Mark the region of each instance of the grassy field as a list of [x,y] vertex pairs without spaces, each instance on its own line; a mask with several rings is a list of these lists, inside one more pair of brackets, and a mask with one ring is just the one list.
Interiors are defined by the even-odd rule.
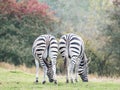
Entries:
[[32,74],[24,72],[17,70],[9,70],[1,68],[0,69],[0,90],[120,90],[120,82],[111,80],[105,80],[107,81],[103,80],[103,81],[98,80],[94,80],[90,79],[91,80],[87,83],[83,83],[80,79],[78,83],[70,84],[72,83],[66,84],[65,81],[65,77],[59,76],[58,77],[58,83],[59,84],[55,85],[52,83],[47,82],[45,85],[41,84],[41,79],[42,79],[41,77],[38,84],[35,84],[34,82],[35,78],[35,74],[34,73]]

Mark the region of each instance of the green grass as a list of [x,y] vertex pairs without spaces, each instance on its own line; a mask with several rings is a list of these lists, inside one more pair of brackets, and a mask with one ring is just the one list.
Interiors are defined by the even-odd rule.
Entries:
[[79,82],[78,83],[70,84],[72,83],[66,84],[65,81],[65,77],[58,77],[58,84],[56,85],[53,84],[55,83],[51,83],[47,82],[45,85],[41,84],[41,82],[42,78],[41,77],[39,81],[41,81],[37,84],[34,83],[35,78],[35,74],[29,74],[24,72],[18,71],[12,71],[1,68],[0,69],[0,90],[120,90],[120,83],[116,82],[109,81],[105,82],[99,82],[91,81],[87,83],[84,83],[79,80]]

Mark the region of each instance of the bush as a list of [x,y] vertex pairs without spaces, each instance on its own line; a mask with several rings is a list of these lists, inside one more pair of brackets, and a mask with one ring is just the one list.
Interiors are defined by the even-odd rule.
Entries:
[[37,37],[42,34],[49,33],[47,32],[51,32],[55,29],[53,29],[54,21],[50,18],[54,15],[47,4],[45,4],[41,3],[36,0],[31,0],[25,1],[27,0],[21,0],[20,2],[16,2],[16,0],[1,0],[0,3],[0,46],[1,44],[0,53],[0,61],[8,62],[10,63],[14,63],[15,65],[19,65],[24,63],[28,66],[30,66],[32,65],[34,60],[32,55],[31,50],[32,44],[36,37]]

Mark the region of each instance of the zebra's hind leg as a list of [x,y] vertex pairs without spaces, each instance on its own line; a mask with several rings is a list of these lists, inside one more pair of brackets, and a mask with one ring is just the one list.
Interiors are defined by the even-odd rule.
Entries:
[[53,74],[54,84],[57,84],[56,75],[56,58],[51,58],[52,64]]
[[77,57],[72,57],[70,62],[69,63],[69,71],[70,73],[71,83],[74,83],[73,76],[73,71],[75,66],[76,58]]
[[66,83],[69,83],[69,79],[66,79]]
[[77,78],[76,80],[75,78],[75,82],[78,82]]
[[71,79],[71,83],[74,83],[73,79]]
[[54,84],[57,84],[57,80],[54,80]]
[[47,81],[43,81],[42,84],[45,84],[46,82]]
[[47,72],[47,68],[48,67],[44,66],[43,67],[44,74],[42,84],[45,84],[46,82],[46,78]]
[[38,77],[36,77],[35,83],[38,83]]
[[67,66],[66,71],[66,83],[69,83],[69,68]]
[[75,82],[78,82],[78,69],[79,61],[77,57],[76,61],[77,60],[75,67]]
[[69,68],[67,66],[66,71],[66,83],[69,83]]
[[66,76],[66,83],[69,83],[69,72],[70,74],[69,66],[69,62],[68,58],[65,58],[64,61],[64,65]]
[[78,73],[76,69],[75,72],[75,82],[78,82]]
[[36,68],[36,79],[35,83],[38,83],[38,79],[39,71],[39,62],[36,58],[35,60]]

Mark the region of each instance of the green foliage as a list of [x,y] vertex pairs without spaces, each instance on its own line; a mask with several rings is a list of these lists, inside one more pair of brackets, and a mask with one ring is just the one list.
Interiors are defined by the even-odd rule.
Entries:
[[106,23],[106,27],[102,30],[106,31],[103,33],[106,38],[106,43],[104,47],[103,47],[105,54],[103,59],[104,63],[105,67],[106,65],[106,71],[107,69],[106,73],[107,75],[111,75],[111,76],[115,75],[119,76],[120,74],[120,68],[119,64],[120,66],[120,60],[119,62],[120,58],[120,10],[119,6],[113,6],[115,7],[111,8],[107,11],[108,15],[108,19],[109,23]]
[[[39,0],[40,1],[48,4],[43,4],[36,1],[38,0],[27,0],[28,1],[27,3],[26,0],[18,0],[20,2],[16,2],[16,0],[0,0],[0,46],[1,44],[0,53],[0,61],[3,61],[13,63],[16,65],[22,64],[24,63],[30,66],[33,64],[34,60],[32,56],[31,50],[32,44],[36,37],[42,34],[44,34],[48,33],[54,35],[59,38],[64,34],[67,33],[75,33],[81,36],[85,42],[86,51],[88,59],[92,60],[91,61],[89,65],[89,73],[94,73],[99,75],[100,76],[106,75],[107,76],[112,76],[114,75],[119,76],[120,74],[120,60],[119,62],[120,56],[120,37],[119,39],[120,33],[120,8],[119,2],[117,5],[117,0],[112,0],[116,3],[115,4],[114,6],[110,1],[106,0],[68,0]],[[58,55],[57,66],[57,73],[64,73],[63,61],[61,57],[59,56]],[[48,5],[50,5],[53,10],[55,10],[55,15],[57,16],[57,20],[55,21],[56,18],[54,18],[53,11],[51,11]],[[3,2],[4,1],[4,5],[2,2]],[[45,11],[40,11],[43,10]]]
[[88,60],[90,60],[90,63],[88,64],[89,68],[89,72],[90,74],[94,74],[99,73],[99,70],[98,65],[100,61],[100,57],[99,59],[98,57],[95,52],[95,51],[89,49],[89,48],[85,51],[88,51],[86,53],[89,57],[88,56]]
[[64,33],[70,33],[72,32],[82,36],[83,40],[89,41],[90,43],[89,45],[85,44],[87,48],[86,51],[88,58],[92,59],[89,65],[89,73],[96,73],[100,76],[111,76],[111,77],[115,75],[118,76],[120,75],[120,65],[119,67],[120,61],[119,63],[120,55],[120,38],[119,40],[120,32],[120,11],[119,4],[114,10],[114,7],[110,1],[106,0],[85,0],[87,1],[81,0],[82,1],[76,0],[77,1],[71,0],[68,3],[66,0],[62,1],[64,0],[49,2],[51,1],[47,0],[49,4],[52,4],[54,9],[54,4],[56,8],[55,8],[58,13],[57,15],[59,16],[62,22],[62,29]]
[[[96,18],[92,18],[98,20],[96,24],[99,23],[99,25],[97,25],[99,31],[101,31],[101,32],[97,38],[98,38],[97,43],[94,41],[95,47],[93,48],[89,47],[87,51],[88,53],[89,51],[90,48],[91,53],[94,53],[93,55],[95,55],[94,58],[91,56],[89,52],[88,56],[89,54],[89,57],[92,57],[91,60],[91,62],[89,66],[90,66],[90,70],[96,71],[99,76],[111,76],[111,77],[115,76],[119,76],[120,74],[120,65],[119,67],[120,61],[119,63],[120,55],[120,38],[119,40],[120,32],[120,24],[119,26],[120,20],[120,8],[117,6],[105,4],[107,5],[105,7],[104,4],[105,2],[103,0],[102,2],[104,2],[103,4],[100,4],[104,6],[100,7],[99,6],[98,8],[99,4],[98,2],[96,7],[96,3],[95,5],[94,0],[91,1],[93,4],[94,2],[93,7],[94,7],[96,12],[98,12],[99,13],[95,13],[96,17]],[[91,41],[91,45],[89,45],[89,46],[93,45]],[[94,59],[95,58],[96,58],[95,61],[93,61]],[[98,0],[100,3],[101,1],[99,0]],[[97,18],[98,16],[100,18]],[[94,69],[95,68],[97,69]]]
[[[30,66],[34,64],[33,62],[34,60],[32,54],[31,47],[32,49],[32,44],[37,37],[42,34],[46,34],[47,33],[52,32],[54,31],[53,27],[54,23],[52,19],[51,21],[51,16],[48,16],[40,12],[36,14],[32,12],[22,14],[21,10],[15,7],[12,7],[12,9],[14,9],[14,12],[20,12],[19,14],[13,13],[12,14],[13,10],[10,9],[10,11],[5,11],[8,13],[6,13],[3,11],[0,12],[0,46],[1,44],[0,53],[0,61],[6,61],[4,62],[14,63],[14,65],[19,65],[24,63],[28,66]],[[1,0],[1,5],[6,3],[4,1],[2,2]],[[16,6],[19,6],[19,4],[14,2]],[[3,9],[6,9],[11,8],[6,6],[4,7],[7,7]],[[10,4],[12,3],[7,3],[9,7],[9,4],[12,5]],[[31,0],[31,2],[34,2],[34,0]],[[8,1],[12,2],[12,0],[10,0]],[[42,4],[38,4],[39,6]],[[2,9],[1,6],[0,7],[0,9]],[[36,11],[38,10],[36,7]],[[48,12],[46,11],[46,13],[50,13]],[[7,0],[6,2],[8,2]]]

